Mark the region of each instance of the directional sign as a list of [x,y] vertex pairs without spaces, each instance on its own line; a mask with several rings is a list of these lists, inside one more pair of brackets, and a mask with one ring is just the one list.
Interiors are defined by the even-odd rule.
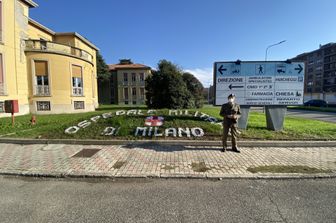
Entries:
[[223,65],[221,65],[218,70],[219,71],[221,75],[223,75],[223,71],[226,71],[228,69],[224,68],[223,69]]
[[216,105],[221,105],[227,102],[227,96],[233,93],[235,94],[237,103],[244,105],[297,105],[303,104],[304,74],[304,63],[277,61],[257,61],[241,62],[215,62],[214,67],[215,104]]

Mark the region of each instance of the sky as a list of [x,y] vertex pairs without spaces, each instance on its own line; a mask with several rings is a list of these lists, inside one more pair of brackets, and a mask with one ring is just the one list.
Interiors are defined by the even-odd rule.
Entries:
[[317,49],[319,45],[331,42],[336,42],[336,0],[330,0],[170,0],[97,0],[93,1],[85,0],[34,0],[40,6],[30,10],[30,17],[56,32],[77,32],[88,39],[98,47],[107,64],[117,63],[122,58],[129,58],[136,63],[141,63],[156,68],[158,62],[163,59],[171,61],[200,79],[204,86],[208,86],[212,81],[213,63],[217,61],[253,60],[265,60],[265,51],[267,46],[285,40],[282,44],[269,48],[267,60],[285,60],[299,54]]

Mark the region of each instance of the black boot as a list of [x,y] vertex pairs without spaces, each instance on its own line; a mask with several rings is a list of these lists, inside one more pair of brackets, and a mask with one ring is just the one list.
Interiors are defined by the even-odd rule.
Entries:
[[240,151],[237,147],[233,147],[232,150],[233,152],[240,153]]

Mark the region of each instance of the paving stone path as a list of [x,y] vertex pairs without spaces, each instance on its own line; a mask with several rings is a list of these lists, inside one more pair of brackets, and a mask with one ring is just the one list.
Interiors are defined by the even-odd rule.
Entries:
[[[301,165],[333,171],[328,176],[336,176],[336,147],[287,148],[264,147],[242,148],[240,154],[229,151],[222,153],[220,147],[210,146],[206,147],[202,146],[175,146],[161,145],[155,144],[145,144],[141,146],[125,145],[113,145],[109,146],[93,145],[36,144],[34,145],[0,144],[0,174],[42,175],[57,176],[95,176],[118,177],[202,177],[212,178],[269,176],[283,176],[280,174],[256,174],[250,173],[247,169],[250,167],[273,165]],[[73,156],[84,149],[97,149],[89,151],[93,154],[83,152],[74,157]],[[93,155],[90,157],[85,157],[85,155]]]

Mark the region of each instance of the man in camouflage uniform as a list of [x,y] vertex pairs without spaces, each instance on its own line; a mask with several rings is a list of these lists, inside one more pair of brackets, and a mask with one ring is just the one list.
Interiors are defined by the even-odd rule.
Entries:
[[221,108],[220,115],[220,116],[224,117],[223,122],[223,139],[222,137],[223,143],[223,147],[222,152],[225,152],[227,148],[227,139],[229,131],[231,128],[232,149],[235,152],[240,153],[240,152],[237,147],[237,143],[236,141],[239,134],[238,129],[237,122],[238,124],[238,118],[239,118],[241,114],[240,107],[239,105],[235,103],[235,95],[231,93],[228,97],[228,103],[223,104]]

